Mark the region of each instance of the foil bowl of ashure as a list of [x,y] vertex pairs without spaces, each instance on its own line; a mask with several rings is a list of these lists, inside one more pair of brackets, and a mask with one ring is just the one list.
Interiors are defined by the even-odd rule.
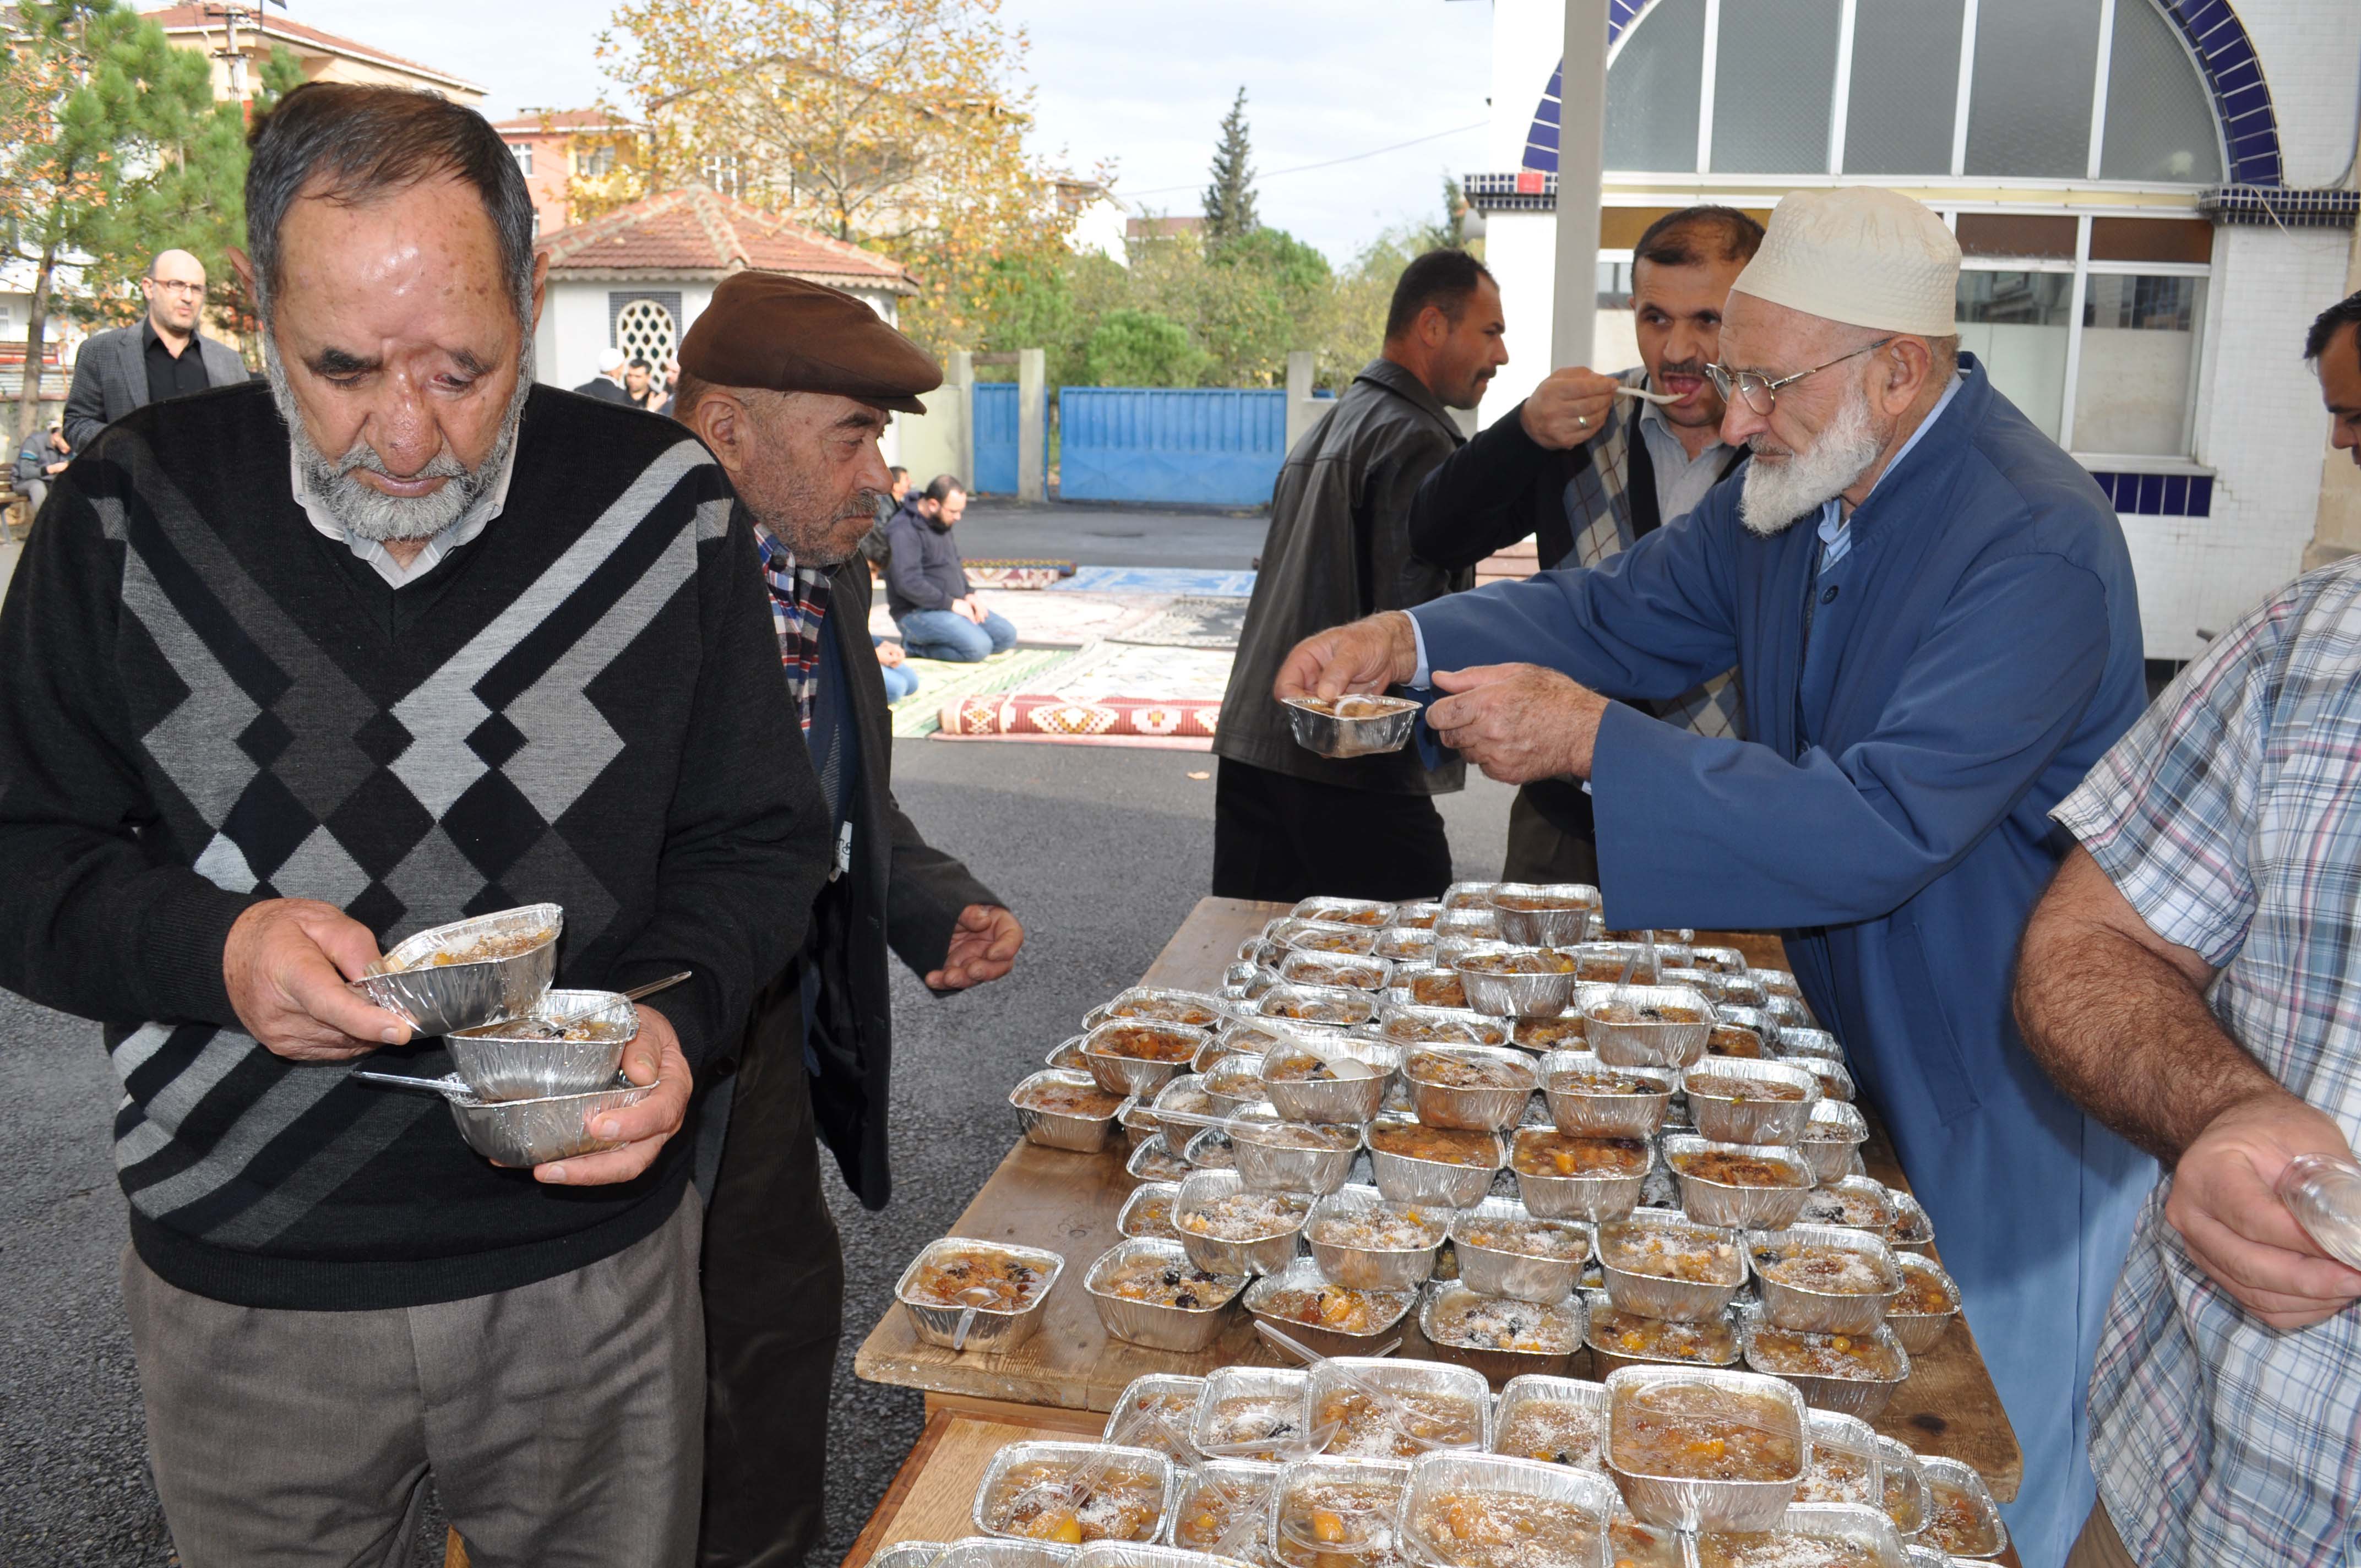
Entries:
[[1309,696],[1283,699],[1297,744],[1320,755],[1334,758],[1350,758],[1400,751],[1410,740],[1422,705],[1411,699],[1377,694],[1345,694],[1331,699]]

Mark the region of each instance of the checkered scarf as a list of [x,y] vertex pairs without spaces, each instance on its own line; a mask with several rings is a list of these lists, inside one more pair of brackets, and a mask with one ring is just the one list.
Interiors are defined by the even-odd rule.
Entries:
[[803,730],[810,730],[818,691],[822,637],[829,601],[829,578],[826,571],[797,566],[790,549],[758,523],[754,530],[786,684],[796,704]]

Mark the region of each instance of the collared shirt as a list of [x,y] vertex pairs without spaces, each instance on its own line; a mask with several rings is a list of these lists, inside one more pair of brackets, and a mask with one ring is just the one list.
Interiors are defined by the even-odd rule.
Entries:
[[399,588],[432,571],[447,554],[473,540],[504,508],[516,458],[516,444],[512,443],[491,488],[453,524],[431,539],[407,566],[398,563],[383,543],[354,537],[320,499],[309,491],[302,468],[291,449],[290,461],[292,495],[319,533],[342,543],[393,587]]
[[[1850,518],[1841,505],[1841,498],[1831,498],[1822,506],[1817,529],[1823,546],[1818,569],[1824,573],[1842,560],[1850,548]],[[1923,437],[1949,408],[1962,385],[1964,372],[1955,369],[1937,403],[1880,474],[1878,484],[1902,464]]]
[[1658,405],[1642,400],[1637,425],[1647,449],[1653,471],[1659,518],[1665,525],[1695,510],[1720,479],[1735,450],[1717,439],[1692,458]]
[[[2361,559],[2299,577],[2213,642],[2053,811],[2158,936],[2194,951],[2220,971],[2207,1000],[2220,1025],[2284,1087],[2334,1119],[2348,1140],[2361,1146],[2361,951],[2353,941],[2355,905],[2361,897],[2361,797],[2351,771],[2361,734]],[[2361,1312],[2347,1310],[2307,1330],[2281,1332],[2264,1326],[2199,1270],[2163,1216],[2167,1180],[2143,1210],[2101,1340],[2091,1390],[2091,1454],[2121,1537],[2141,1562],[2341,1563],[2352,1543],[2351,1479],[2361,1462]]]
[[803,730],[810,732],[818,692],[823,635],[830,595],[828,571],[797,566],[790,548],[758,522],[754,531],[785,675],[796,704]]
[[142,316],[141,328],[149,401],[153,402],[208,389],[211,384],[197,338],[192,333],[176,357],[155,329],[151,317]]

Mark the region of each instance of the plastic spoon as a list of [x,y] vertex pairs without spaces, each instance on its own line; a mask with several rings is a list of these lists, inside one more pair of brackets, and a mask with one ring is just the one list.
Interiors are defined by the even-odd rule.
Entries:
[[964,1343],[980,1310],[990,1306],[997,1297],[988,1287],[975,1286],[961,1292],[962,1310],[954,1328],[952,1348],[955,1354],[963,1353]]
[[1656,405],[1668,405],[1680,401],[1679,396],[1639,387],[1618,385],[1614,390],[1614,395],[1632,398]]
[[[1376,1411],[1380,1421],[1397,1436],[1423,1453],[1444,1445],[1411,1430],[1407,1408],[1398,1397],[1330,1358],[1322,1355],[1261,1320],[1257,1320],[1257,1330],[1313,1367],[1325,1365],[1348,1389],[1361,1396]],[[1400,1346],[1399,1338],[1378,1353],[1382,1355]]]
[[1147,1426],[1159,1427],[1170,1441],[1176,1435],[1156,1409],[1143,1406],[1112,1426],[1106,1438],[1083,1462],[1061,1478],[1045,1478],[1031,1485],[1010,1499],[1007,1512],[1013,1515],[1036,1496],[1050,1494],[1077,1511],[1092,1496],[1117,1458],[1117,1449],[1127,1444]]

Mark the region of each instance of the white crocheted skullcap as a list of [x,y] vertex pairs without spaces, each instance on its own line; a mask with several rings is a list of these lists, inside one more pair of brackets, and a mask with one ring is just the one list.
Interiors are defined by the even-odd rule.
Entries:
[[1826,319],[1872,330],[1939,337],[1953,334],[1961,250],[1938,215],[1916,201],[1883,188],[1854,186],[1794,192],[1777,203],[1759,249],[1732,286],[1734,291]]

